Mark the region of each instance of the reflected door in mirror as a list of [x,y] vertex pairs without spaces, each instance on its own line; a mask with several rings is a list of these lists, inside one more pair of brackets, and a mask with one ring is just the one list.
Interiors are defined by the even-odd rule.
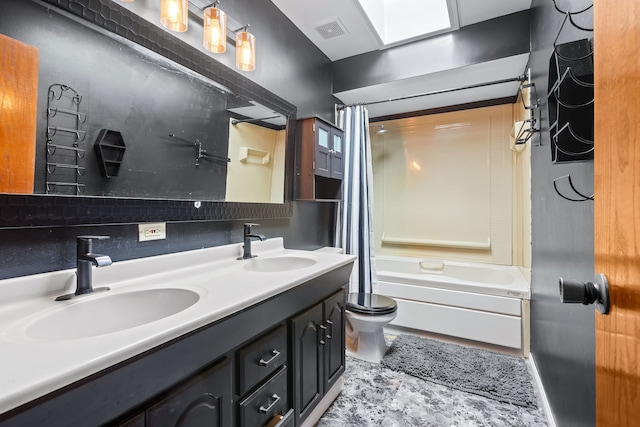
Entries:
[[0,72],[2,76],[0,80],[0,193],[9,193],[32,194],[34,185],[34,170],[37,108],[38,68],[38,49],[34,47],[0,34]]

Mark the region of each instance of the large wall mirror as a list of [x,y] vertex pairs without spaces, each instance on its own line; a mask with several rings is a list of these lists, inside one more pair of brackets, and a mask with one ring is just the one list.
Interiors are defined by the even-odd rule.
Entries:
[[32,193],[10,190],[0,195],[0,226],[7,227],[122,223],[127,222],[217,220],[289,217],[291,211],[295,107],[210,57],[115,2],[103,0],[89,2],[76,0],[7,0],[0,7],[3,34],[38,48],[38,93]]

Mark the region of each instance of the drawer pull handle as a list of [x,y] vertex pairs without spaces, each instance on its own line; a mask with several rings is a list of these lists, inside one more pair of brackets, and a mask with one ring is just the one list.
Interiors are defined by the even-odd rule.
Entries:
[[333,325],[333,322],[330,320],[326,320],[326,323],[330,325]]
[[264,414],[268,413],[280,400],[281,399],[278,395],[274,393],[270,398],[272,400],[266,408],[264,406],[260,406],[259,411]]
[[327,327],[324,325],[319,325],[319,328],[323,330],[327,330]]
[[273,361],[281,354],[279,351],[275,350],[273,350],[271,354],[272,355],[268,360],[260,359],[259,364],[262,366],[266,366]]

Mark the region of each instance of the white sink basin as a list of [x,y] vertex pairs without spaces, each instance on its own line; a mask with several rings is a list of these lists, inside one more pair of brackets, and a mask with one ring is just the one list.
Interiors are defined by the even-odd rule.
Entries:
[[317,260],[310,258],[294,256],[281,256],[283,257],[256,258],[250,259],[244,269],[257,272],[279,272],[295,270],[309,267],[317,263]]
[[86,297],[74,300],[69,303],[59,302],[60,307],[56,307],[32,318],[22,328],[26,336],[33,339],[50,341],[75,339],[103,335],[139,326],[162,319],[175,314],[188,308],[197,302],[200,298],[199,294],[191,290],[170,288],[159,288],[119,293],[110,293],[111,291],[92,297]]

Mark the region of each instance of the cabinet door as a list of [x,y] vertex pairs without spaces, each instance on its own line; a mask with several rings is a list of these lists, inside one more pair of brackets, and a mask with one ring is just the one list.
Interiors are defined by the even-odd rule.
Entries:
[[323,302],[325,323],[325,349],[324,380],[325,392],[329,390],[344,371],[345,361],[345,330],[344,319],[345,291],[343,290],[334,295]]
[[332,143],[331,154],[331,161],[330,165],[331,171],[331,178],[343,180],[343,166],[344,132],[338,129],[332,129],[331,136]]
[[316,119],[314,124],[315,128],[316,154],[315,152],[315,174],[320,176],[331,177],[331,169],[332,143],[331,134],[332,128],[328,125]]
[[294,386],[292,391],[295,405],[297,423],[307,417],[323,396],[323,360],[322,353],[323,347],[320,343],[320,328],[323,318],[323,304],[319,304],[291,319],[291,329],[293,358],[292,362]]
[[232,422],[231,402],[232,386],[232,370],[230,360],[227,359],[204,372],[176,390],[168,396],[146,410],[146,425],[152,427],[176,426],[185,427],[214,426],[231,426]]

